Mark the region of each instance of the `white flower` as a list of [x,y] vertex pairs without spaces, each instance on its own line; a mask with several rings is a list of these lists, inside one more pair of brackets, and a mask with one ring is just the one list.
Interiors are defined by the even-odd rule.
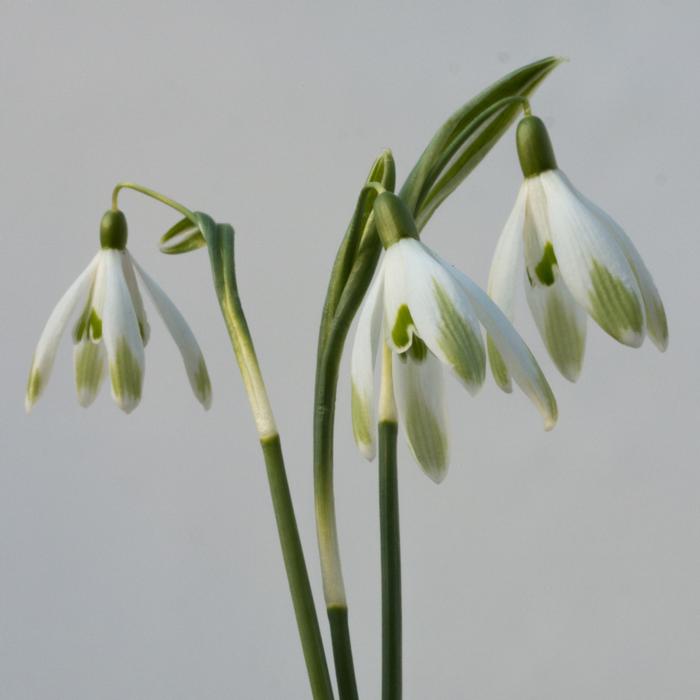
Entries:
[[[484,382],[486,357],[480,325],[490,334],[511,374],[542,415],[546,429],[552,428],[557,418],[556,401],[544,376],[530,351],[502,312],[474,282],[445,262],[416,238],[401,237],[389,244],[375,279],[368,292],[360,314],[351,359],[353,432],[360,451],[368,459],[375,457],[375,427],[374,369],[380,341],[386,342],[393,352],[393,378],[399,416],[413,454],[428,475],[437,483],[445,477],[448,461],[448,452],[441,363],[448,366],[473,395]],[[399,198],[386,192],[377,198],[374,211],[382,235],[381,199],[385,197],[391,203]]]
[[[512,321],[516,285],[524,262],[526,298],[547,350],[561,373],[573,382],[580,374],[584,353],[587,319],[588,314],[610,335],[623,344],[633,347],[641,346],[646,332],[662,352],[668,344],[668,330],[663,304],[649,272],[632,242],[616,222],[576,190],[564,174],[557,167],[544,125],[535,117],[525,117],[518,128],[518,149],[525,177],[512,212],[498,241],[491,268],[488,285],[488,293]],[[503,387],[509,387],[509,374],[500,361],[497,350],[489,343],[489,353],[496,380]]]
[[136,278],[136,274],[173,337],[181,353],[193,392],[206,409],[211,405],[211,386],[204,358],[193,334],[180,312],[157,284],[136,262],[126,249],[126,221],[120,211],[106,213],[101,226],[102,248],[61,298],[51,314],[42,333],[34,354],[26,393],[25,406],[28,412],[42,393],[48,382],[60,340],[75,310],[83,307],[73,330],[75,375],[79,404],[89,406],[97,396],[108,365],[114,401],[127,413],[133,410],[140,402],[144,367],[144,347],[148,341],[149,327]]

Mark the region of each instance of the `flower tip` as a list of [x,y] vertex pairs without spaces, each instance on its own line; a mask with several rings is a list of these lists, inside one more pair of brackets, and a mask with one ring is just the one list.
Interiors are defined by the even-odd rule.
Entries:
[[29,377],[25,397],[25,410],[27,414],[29,414],[40,395],[43,389],[44,383],[43,379],[39,371],[38,371],[33,364]]
[[551,432],[556,425],[558,416],[553,414],[552,416],[548,416],[544,418],[544,428],[545,432]]
[[364,443],[357,440],[357,445],[358,449],[361,454],[368,462],[372,462],[376,455],[376,449],[373,443]]
[[422,465],[425,473],[430,478],[433,483],[437,485],[441,484],[444,480],[447,474],[448,469],[446,464],[442,465],[432,465],[428,466]]
[[663,353],[667,350],[669,342],[669,337],[666,335],[660,338],[656,337],[650,335],[652,341],[659,351]]

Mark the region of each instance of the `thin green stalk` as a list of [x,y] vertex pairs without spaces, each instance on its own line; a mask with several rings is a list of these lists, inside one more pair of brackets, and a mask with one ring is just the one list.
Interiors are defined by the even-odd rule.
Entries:
[[379,485],[382,599],[382,700],[400,700],[402,693],[402,631],[400,541],[397,465],[396,455],[398,427],[396,422],[381,421],[379,425]]
[[397,464],[397,439],[398,429],[396,409],[393,395],[392,362],[391,352],[384,346],[379,412],[378,444],[379,448],[379,492],[382,608],[382,700],[400,700],[402,696],[402,610],[399,508]]
[[217,296],[248,395],[260,438],[287,576],[313,697],[316,700],[333,700],[333,693],[307,570],[286,475],[280,441],[244,313],[239,299],[235,275],[233,246],[234,232],[230,225],[216,224],[208,216],[198,213],[196,217],[207,242]]
[[123,189],[129,189],[140,193],[150,197],[174,209],[182,214],[191,221],[196,224],[196,219],[194,213],[183,205],[176,201],[156,191],[138,184],[129,182],[120,182],[114,187],[112,195],[112,209],[118,210],[118,200],[119,192]]

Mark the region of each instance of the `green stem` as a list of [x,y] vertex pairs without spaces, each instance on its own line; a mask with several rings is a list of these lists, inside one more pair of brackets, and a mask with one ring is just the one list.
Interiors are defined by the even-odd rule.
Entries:
[[350,637],[347,606],[338,605],[326,608],[330,625],[338,690],[340,700],[358,700],[358,692],[356,683],[353,658]]
[[267,470],[268,479],[283,557],[309,677],[313,698],[320,700],[333,700],[333,693],[307,570],[285,469],[279,436],[260,439]]
[[234,231],[230,225],[216,224],[205,214],[195,214],[207,242],[216,292],[250,402],[265,460],[272,499],[287,576],[313,697],[316,700],[333,700],[333,693],[307,570],[286,475],[280,442],[250,333],[238,294],[235,274],[233,245]]
[[382,600],[382,700],[400,700],[402,693],[402,630],[400,545],[397,458],[396,454],[398,426],[395,421],[381,421],[379,425],[379,488]]
[[112,208],[118,211],[118,200],[119,192],[123,189],[129,189],[140,193],[150,197],[176,210],[182,214],[196,225],[197,221],[194,213],[183,205],[152,189],[130,182],[120,182],[114,188],[112,195]]

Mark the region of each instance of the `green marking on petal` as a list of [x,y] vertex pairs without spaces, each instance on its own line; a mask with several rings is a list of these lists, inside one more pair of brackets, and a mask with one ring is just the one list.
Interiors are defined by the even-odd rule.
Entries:
[[501,354],[498,350],[496,345],[491,337],[487,335],[487,351],[492,373],[497,385],[504,391],[510,393],[512,389],[510,374]]
[[535,267],[535,274],[543,285],[550,286],[555,282],[553,266],[557,264],[557,260],[551,242],[547,242],[544,248],[543,255],[540,261]]
[[564,376],[573,381],[579,376],[583,360],[585,345],[585,338],[576,322],[576,317],[558,295],[552,294],[548,298],[544,316],[544,341],[550,355],[558,368]]
[[412,330],[415,326],[407,304],[404,304],[399,307],[391,333],[392,341],[397,348],[405,348],[409,346],[413,335]]
[[78,349],[75,361],[75,374],[76,386],[80,404],[85,406],[92,402],[100,386],[104,371],[104,363],[102,353],[102,348],[97,344],[90,342],[80,344]]
[[196,391],[197,395],[204,403],[208,403],[211,393],[211,385],[210,380],[205,362],[201,357],[198,366],[194,376]]
[[593,261],[591,272],[592,289],[589,296],[592,307],[591,314],[598,324],[613,337],[622,343],[638,345],[643,332],[644,318],[642,307],[636,295],[625,285],[621,279],[615,276],[605,267],[597,261]]
[[422,363],[426,359],[428,351],[427,347],[423,341],[418,337],[414,335],[412,341],[411,345],[407,352],[415,362]]
[[456,309],[451,299],[440,284],[434,279],[434,288],[441,319],[440,336],[438,342],[448,361],[458,375],[469,386],[480,386],[484,381],[486,359],[481,335],[474,332],[472,328]]
[[351,407],[353,431],[356,442],[362,445],[372,445],[372,440],[371,426],[372,418],[371,406],[364,398],[353,381],[351,392]]
[[417,461],[431,479],[436,482],[440,482],[444,478],[448,462],[448,447],[447,436],[442,426],[435,417],[427,408],[423,402],[414,400],[406,402],[404,419],[411,449]]
[[93,308],[90,313],[88,327],[88,337],[95,343],[99,342],[102,337],[102,321],[95,310]]
[[129,403],[140,400],[142,387],[142,371],[125,338],[121,337],[117,343],[115,356],[110,365],[110,375],[113,389],[115,396],[119,402]]
[[26,392],[26,399],[25,401],[28,408],[32,406],[38,399],[43,390],[44,386],[43,378],[39,371],[32,366],[28,380]]

